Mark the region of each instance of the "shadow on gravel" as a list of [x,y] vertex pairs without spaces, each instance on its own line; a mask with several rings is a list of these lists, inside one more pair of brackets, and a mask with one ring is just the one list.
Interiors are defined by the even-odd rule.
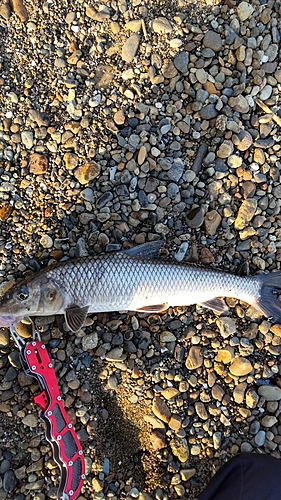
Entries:
[[[90,440],[90,449],[88,450],[84,447],[85,454],[90,456],[93,462],[92,478],[98,478],[99,472],[104,471],[103,493],[111,492],[115,494],[126,493],[134,487],[141,491],[151,492],[163,483],[163,475],[156,454],[151,447],[150,438],[150,428],[143,419],[145,410],[137,405],[132,404],[123,389],[123,383],[121,383],[116,392],[105,389],[96,372],[92,379],[94,395],[94,405],[96,413],[94,431]],[[89,485],[92,477],[88,477]],[[94,483],[97,488],[99,485]]]

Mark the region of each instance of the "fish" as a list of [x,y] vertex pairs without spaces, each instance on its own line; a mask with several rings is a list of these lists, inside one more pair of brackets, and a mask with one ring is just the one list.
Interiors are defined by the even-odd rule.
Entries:
[[76,332],[82,328],[89,313],[117,311],[137,311],[151,313],[160,313],[171,307],[199,304],[218,313],[224,313],[229,309],[222,297],[231,297],[242,301],[251,305],[274,323],[281,322],[281,304],[275,292],[281,288],[281,271],[244,277],[215,270],[198,267],[161,258],[160,252],[163,242],[158,240],[117,252],[84,257],[56,263],[15,284],[3,294],[0,300],[0,327],[8,327],[17,323],[27,316],[31,317],[63,314],[69,330]]

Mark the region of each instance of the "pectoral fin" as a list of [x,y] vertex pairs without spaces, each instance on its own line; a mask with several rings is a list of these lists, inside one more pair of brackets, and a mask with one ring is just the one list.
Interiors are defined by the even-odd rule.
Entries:
[[219,298],[215,298],[205,302],[200,303],[200,305],[207,308],[215,311],[220,313],[228,311],[228,307],[223,299]]
[[88,313],[88,306],[82,308],[78,306],[74,305],[66,309],[65,314],[65,320],[69,328],[74,332],[76,332],[80,330],[84,324],[85,321]]
[[141,307],[136,309],[137,311],[142,312],[156,313],[166,311],[169,306],[168,302],[167,303],[162,304],[147,306]]

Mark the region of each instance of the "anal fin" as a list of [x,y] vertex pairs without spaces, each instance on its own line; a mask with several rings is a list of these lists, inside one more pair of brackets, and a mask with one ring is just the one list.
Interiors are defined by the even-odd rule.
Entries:
[[227,305],[223,299],[219,298],[215,298],[204,302],[201,302],[200,305],[207,308],[215,311],[221,313],[228,311],[229,309]]
[[144,312],[155,313],[162,312],[168,309],[169,305],[168,303],[163,303],[165,304],[161,304],[146,306],[137,308],[136,310],[140,312]]

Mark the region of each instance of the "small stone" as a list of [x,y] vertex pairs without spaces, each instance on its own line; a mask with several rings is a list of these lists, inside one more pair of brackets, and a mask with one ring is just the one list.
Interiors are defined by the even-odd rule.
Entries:
[[251,221],[255,214],[257,207],[257,200],[253,198],[249,198],[245,200],[244,200],[241,205],[238,212],[234,225],[235,229],[241,230],[247,227],[250,221]]
[[280,324],[276,324],[272,326],[271,325],[270,329],[275,336],[280,337],[281,337],[281,326]]
[[227,160],[228,165],[233,168],[239,168],[242,164],[242,158],[235,154],[230,156],[229,157]]
[[6,20],[8,20],[11,16],[11,9],[9,3],[2,3],[0,7],[0,16]]
[[207,420],[208,418],[208,414],[204,405],[202,402],[196,402],[195,405],[195,410],[198,416],[203,420]]
[[171,61],[167,62],[169,63],[164,64],[162,68],[162,72],[164,77],[170,79],[175,77],[178,73],[176,68],[173,62]]
[[170,445],[173,455],[178,458],[181,463],[185,463],[188,460],[189,456],[189,449],[186,438],[181,438],[175,437],[170,441]]
[[77,167],[79,159],[77,155],[74,153],[65,153],[63,158],[64,160],[66,169],[71,171],[72,170]]
[[39,111],[34,109],[30,109],[29,112],[29,116],[32,120],[36,122],[39,127],[44,126],[42,127],[46,127],[49,125],[50,121],[49,115],[46,114],[48,113],[43,113]]
[[263,446],[265,442],[266,435],[265,431],[261,430],[255,435],[254,440],[257,446]]
[[145,146],[143,145],[142,145],[139,150],[137,159],[138,165],[142,165],[144,162],[147,156],[147,150]]
[[94,179],[99,175],[101,169],[99,165],[95,162],[93,161],[88,163],[87,163],[79,167],[74,171],[74,175],[79,182],[84,185],[88,183]]
[[186,361],[186,365],[187,369],[191,370],[195,370],[203,365],[203,357],[200,346],[191,346]]
[[152,22],[152,28],[155,33],[164,34],[170,33],[174,30],[173,29],[170,23],[167,19],[163,17],[161,17],[154,19]]
[[182,481],[187,481],[196,474],[196,469],[194,468],[192,469],[182,469],[180,470],[180,474]]
[[253,368],[251,362],[247,359],[242,357],[238,357],[236,358],[235,358],[231,365],[229,369],[231,374],[235,376],[243,376],[247,375],[251,372]]
[[198,207],[194,209],[193,209],[188,213],[186,218],[186,222],[189,228],[193,228],[192,229],[201,227],[204,221],[204,211],[202,207]]
[[31,149],[33,147],[34,141],[34,136],[32,131],[28,131],[26,130],[21,133],[21,138],[22,142],[27,149]]
[[141,19],[132,19],[134,20],[128,21],[125,25],[125,30],[128,30],[133,32],[137,32],[141,30],[141,23],[142,25]]
[[281,390],[279,387],[275,386],[273,386],[263,385],[258,388],[258,394],[263,397],[267,401],[280,401],[281,399]]
[[207,32],[204,37],[202,42],[204,46],[204,47],[209,48],[216,52],[221,50],[222,46],[222,41],[221,36],[217,33],[213,31],[207,31]]
[[36,428],[38,427],[38,419],[37,415],[33,414],[29,413],[31,414],[28,414],[24,417],[21,420],[21,421],[24,425],[29,427]]
[[231,318],[225,317],[221,317],[216,320],[216,323],[218,327],[223,338],[226,338],[235,333],[236,333],[236,325],[233,319]]
[[225,364],[227,364],[232,361],[234,357],[234,353],[232,348],[231,347],[227,347],[224,349],[220,349],[215,359],[216,359],[217,362],[221,362]]
[[204,265],[208,265],[215,262],[215,258],[211,251],[208,248],[204,247],[201,249],[200,256],[200,262]]
[[243,22],[251,16],[254,11],[254,9],[251,4],[245,1],[243,1],[238,5],[237,10],[237,14],[241,22]]
[[35,175],[41,175],[47,172],[48,164],[48,159],[46,156],[36,153],[34,153],[30,155],[29,160],[29,172]]
[[114,122],[118,125],[123,125],[125,121],[125,116],[123,110],[122,111],[121,109],[117,111],[114,115]]
[[169,387],[165,389],[161,392],[161,394],[162,396],[166,398],[165,399],[169,400],[173,398],[179,394],[179,390],[173,387]]
[[152,410],[155,416],[159,418],[162,421],[168,423],[171,417],[171,413],[169,408],[162,398],[158,397],[160,396],[156,396],[153,401]]
[[247,384],[246,382],[242,382],[238,384],[237,385],[234,389],[233,395],[234,399],[234,400],[237,404],[241,404],[243,401],[245,396],[245,392],[247,388]]
[[140,40],[140,35],[136,33],[134,33],[129,37],[125,43],[122,48],[122,58],[125,62],[129,63],[132,62],[137,52],[139,46]]
[[49,235],[45,234],[41,237],[40,242],[40,243],[43,247],[44,248],[51,248],[53,245],[53,241],[51,237]]
[[25,22],[28,20],[29,16],[28,17],[28,12],[22,0],[10,0],[10,4],[12,9],[17,15],[20,18],[21,22]]
[[220,146],[217,152],[217,156],[220,158],[228,158],[233,152],[234,147],[232,141],[228,140],[225,140]]
[[260,91],[259,98],[263,101],[264,101],[270,98],[271,94],[272,94],[272,90],[273,90],[271,85],[265,85],[265,86],[261,92]]
[[171,332],[167,331],[163,331],[162,333],[161,331],[160,338],[161,342],[167,343],[168,342],[175,342],[176,340],[176,339],[175,335]]
[[174,60],[174,64],[177,70],[184,74],[187,73],[188,69],[189,59],[189,53],[185,51],[181,51],[183,52],[178,53],[175,58]]
[[261,423],[263,426],[269,428],[276,424],[278,422],[277,418],[273,415],[267,415],[262,418]]
[[244,96],[240,95],[239,95],[235,97],[230,97],[228,101],[229,106],[233,108],[234,110],[239,112],[240,113],[248,113],[249,109],[249,104],[247,100]]
[[6,221],[9,217],[11,214],[13,210],[13,206],[9,203],[7,202],[2,202],[4,203],[0,203],[0,221]]
[[207,81],[208,74],[207,73],[203,68],[198,68],[196,72],[196,77],[198,81],[202,84],[205,84]]
[[244,181],[241,187],[241,191],[243,196],[245,199],[253,197],[256,191],[256,185],[251,181]]
[[221,222],[222,218],[220,214],[215,210],[206,213],[205,217],[204,218],[204,226],[206,234],[213,236],[217,233],[217,230]]
[[17,484],[17,480],[15,475],[13,471],[11,470],[7,470],[4,475],[3,482],[3,489],[7,492],[13,491],[15,488]]
[[149,177],[147,180],[145,185],[144,188],[145,193],[152,193],[156,190],[159,185],[159,181],[158,179],[153,177]]
[[155,451],[158,451],[164,448],[166,448],[166,444],[165,437],[163,433],[157,430],[153,431],[152,430],[150,438],[152,446]]
[[211,120],[212,118],[216,118],[218,114],[218,112],[216,109],[214,104],[209,104],[200,109],[199,113],[201,118],[204,120]]

